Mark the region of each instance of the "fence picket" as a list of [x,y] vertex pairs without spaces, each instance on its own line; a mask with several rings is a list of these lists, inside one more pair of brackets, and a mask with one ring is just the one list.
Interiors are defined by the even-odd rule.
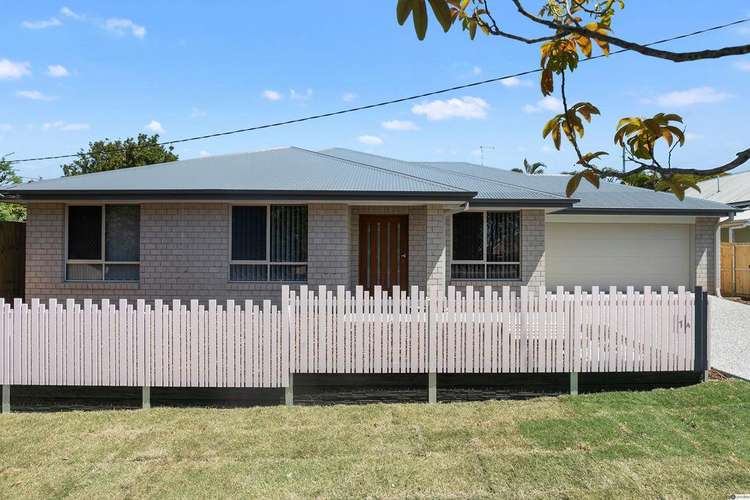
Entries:
[[301,286],[298,293],[284,286],[281,306],[263,300],[261,308],[248,299],[241,305],[229,299],[225,306],[209,299],[207,307],[193,299],[186,305],[175,299],[168,305],[159,299],[150,304],[139,298],[134,305],[124,300],[45,302],[0,302],[0,379],[5,383],[20,384],[218,387],[277,387],[289,384],[289,373],[518,373],[570,371],[585,372],[692,370],[696,329],[693,319],[695,295],[681,286],[675,291],[645,287],[641,293],[628,286],[624,294],[611,287],[607,293],[594,286],[589,294],[576,286],[571,294],[560,287],[553,293],[541,287],[516,291],[504,286],[500,292],[484,285],[481,290],[468,287],[463,294],[451,286],[443,296],[432,288],[428,297],[414,286],[408,293],[396,287],[391,293],[378,289],[371,295],[359,287],[354,294],[341,285],[332,290],[321,287],[315,293]]

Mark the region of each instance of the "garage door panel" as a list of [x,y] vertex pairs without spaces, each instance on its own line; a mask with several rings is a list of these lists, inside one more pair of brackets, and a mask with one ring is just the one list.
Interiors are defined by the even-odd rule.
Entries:
[[670,224],[564,223],[547,223],[546,228],[546,282],[549,287],[560,285],[571,288],[577,284],[589,289],[592,285],[605,286],[615,285],[621,287],[632,285],[639,288],[646,285],[657,286],[665,285],[674,288],[681,285],[688,286],[690,282],[690,226],[685,224]]

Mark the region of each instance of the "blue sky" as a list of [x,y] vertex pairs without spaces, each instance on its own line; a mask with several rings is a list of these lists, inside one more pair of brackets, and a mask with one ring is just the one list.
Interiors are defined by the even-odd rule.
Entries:
[[[473,42],[457,28],[444,35],[433,19],[425,42],[418,42],[411,27],[397,26],[394,0],[344,2],[338,13],[330,2],[276,2],[259,8],[257,2],[162,2],[7,2],[0,24],[0,152],[16,158],[76,152],[91,140],[132,136],[140,132],[159,131],[163,140],[249,126],[344,108],[531,69],[538,65],[538,49],[480,35]],[[293,145],[315,149],[340,146],[408,159],[480,161],[479,146],[487,146],[484,163],[503,168],[519,167],[524,157],[547,163],[553,173],[571,168],[571,152],[555,152],[541,136],[541,129],[558,104],[553,100],[542,101],[536,76],[529,76],[506,85],[496,83],[422,100],[296,125],[177,146],[181,158]],[[592,101],[603,113],[588,127],[584,148],[616,152],[611,140],[618,117],[667,111],[680,113],[687,120],[688,144],[673,156],[680,166],[705,167],[728,161],[748,145],[750,57],[678,64],[625,53],[581,65],[570,80],[570,99]],[[614,22],[617,35],[644,42],[750,16],[747,0],[722,0],[720,10],[705,2],[664,1],[630,0]],[[683,50],[750,43],[750,23],[667,45],[672,50]],[[509,11],[502,0],[495,0],[495,12],[507,30],[536,35],[540,31]],[[19,165],[20,174],[27,177],[61,176],[60,160]]]

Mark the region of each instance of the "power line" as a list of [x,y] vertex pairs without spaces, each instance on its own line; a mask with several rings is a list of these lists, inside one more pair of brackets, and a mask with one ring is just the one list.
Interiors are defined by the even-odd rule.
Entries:
[[[538,73],[543,71],[539,68],[534,69],[455,86],[375,103],[282,121],[274,122],[250,127],[218,132],[161,142],[154,144],[135,146],[135,149],[143,149],[152,147],[165,146],[188,142],[249,132],[288,125],[356,112],[400,103],[456,91]],[[749,22],[750,18],[744,18],[738,20],[667,38],[648,43],[642,46],[648,47],[695,36]],[[18,163],[79,157],[84,156],[93,156],[93,153],[81,153],[65,154],[9,160],[12,163]],[[599,59],[607,56],[601,54],[583,59],[581,62]],[[631,49],[619,49],[609,53],[609,56],[631,51]],[[112,149],[106,153],[117,151]]]

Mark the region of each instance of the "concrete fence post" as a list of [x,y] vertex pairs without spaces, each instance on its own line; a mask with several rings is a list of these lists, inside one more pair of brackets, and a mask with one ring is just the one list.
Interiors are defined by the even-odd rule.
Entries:
[[570,375],[570,394],[573,395],[578,395],[579,390],[578,385],[578,373],[576,372],[571,372]]
[[11,409],[10,408],[10,384],[2,384],[2,413],[5,414],[10,413]]
[[436,372],[428,372],[428,403],[437,403],[437,393]]
[[293,375],[291,372],[289,375],[289,380],[288,384],[285,388],[285,406],[293,406],[294,402],[293,401]]
[[143,386],[142,389],[142,408],[145,409],[150,409],[151,407],[150,388],[150,386]]

